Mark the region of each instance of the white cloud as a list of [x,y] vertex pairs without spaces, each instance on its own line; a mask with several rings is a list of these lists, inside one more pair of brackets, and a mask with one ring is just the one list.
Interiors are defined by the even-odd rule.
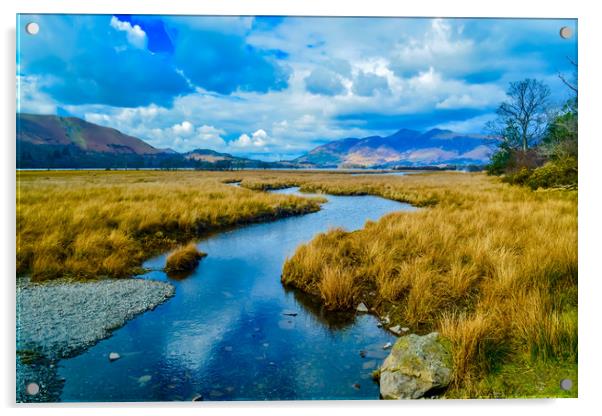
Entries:
[[235,148],[250,148],[254,147],[263,148],[268,144],[269,139],[267,134],[264,129],[259,129],[250,136],[244,133],[240,135],[238,139],[229,143],[229,145]]
[[110,21],[110,26],[118,31],[125,32],[129,43],[137,48],[141,49],[146,46],[146,34],[139,25],[133,25],[129,22],[122,21],[113,15]]
[[188,121],[184,121],[179,124],[174,124],[171,128],[174,134],[179,135],[185,136],[189,136],[194,130],[194,128],[193,124]]
[[52,114],[56,113],[57,105],[51,97],[41,91],[41,88],[44,83],[44,80],[36,76],[17,76],[17,112],[41,114]]
[[442,123],[432,126],[433,128],[437,128],[451,130],[458,133],[472,133],[481,131],[488,121],[495,119],[495,114],[485,114],[465,120],[453,121]]

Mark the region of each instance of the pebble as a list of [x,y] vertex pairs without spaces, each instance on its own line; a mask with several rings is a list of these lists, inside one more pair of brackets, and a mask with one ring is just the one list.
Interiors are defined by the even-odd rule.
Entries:
[[359,353],[360,357],[364,358],[366,355],[366,351],[362,350],[361,349]]
[[388,328],[389,330],[390,331],[397,335],[400,335],[401,333],[401,329],[399,325],[398,325]]
[[205,400],[204,399],[202,394],[199,394],[197,395],[192,398],[193,403],[194,402],[201,401]]
[[366,305],[362,302],[356,307],[356,311],[362,313],[367,313],[369,311]]
[[384,348],[385,350],[390,348],[392,347],[392,343],[388,342],[383,346],[383,350]]
[[120,354],[119,354],[116,352],[110,352],[108,358],[110,362],[116,361],[117,360],[121,358]]
[[355,389],[358,390],[359,390],[361,386],[359,385],[361,384],[355,383],[351,386]]

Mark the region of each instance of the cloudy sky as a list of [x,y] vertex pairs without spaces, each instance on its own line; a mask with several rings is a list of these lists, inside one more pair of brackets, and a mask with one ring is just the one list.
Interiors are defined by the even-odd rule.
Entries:
[[[18,111],[30,113],[72,115],[140,137],[156,147],[183,151],[205,148],[269,160],[288,159],[332,139],[390,134],[401,128],[426,129],[437,127],[479,134],[505,96],[508,83],[529,77],[543,80],[552,88],[554,101],[560,103],[569,95],[558,79],[558,72],[571,76],[572,69],[567,57],[577,60],[577,36],[565,41],[559,35],[560,27],[567,26],[577,31],[575,20],[518,20],[476,19],[224,17],[90,15],[22,15],[19,20],[17,65]],[[26,23],[39,22],[40,31],[35,37],[24,33]]]

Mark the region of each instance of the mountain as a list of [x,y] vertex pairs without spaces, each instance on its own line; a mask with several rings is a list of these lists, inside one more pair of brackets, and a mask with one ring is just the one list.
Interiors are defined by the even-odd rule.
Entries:
[[487,136],[472,134],[458,134],[449,130],[433,129],[423,133],[418,131],[407,129],[402,129],[389,136],[371,136],[363,138],[347,138],[330,142],[315,148],[306,154],[294,160],[292,162],[319,167],[381,167],[414,166],[457,165],[486,164],[495,149],[496,142]]
[[180,167],[230,169],[234,167],[267,167],[265,162],[245,158],[241,158],[207,149],[198,149],[182,154],[170,149],[158,149],[138,138],[124,134],[115,129],[97,125],[75,117],[63,117],[51,115],[39,115],[18,113],[16,117],[17,129],[17,168],[169,168]]

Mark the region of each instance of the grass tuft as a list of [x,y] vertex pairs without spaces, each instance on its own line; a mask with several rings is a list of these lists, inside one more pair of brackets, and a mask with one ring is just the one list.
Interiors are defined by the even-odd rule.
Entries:
[[190,243],[186,245],[179,247],[168,255],[166,262],[165,271],[169,273],[174,272],[184,272],[192,270],[198,265],[200,259],[206,256],[206,253],[199,251],[194,243]]

